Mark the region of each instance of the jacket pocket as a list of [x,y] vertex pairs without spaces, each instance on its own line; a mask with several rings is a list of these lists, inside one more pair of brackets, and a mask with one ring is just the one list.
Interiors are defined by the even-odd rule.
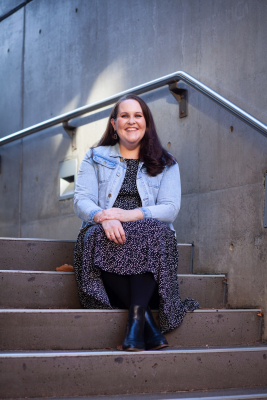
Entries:
[[148,176],[147,175],[148,185],[151,187],[158,189],[160,185],[160,179],[158,177],[160,176],[158,175],[154,177]]
[[114,163],[111,161],[102,157],[94,155],[93,158],[93,159],[96,164],[98,171],[98,183],[101,184],[109,181],[113,170],[115,169],[116,165],[116,163]]

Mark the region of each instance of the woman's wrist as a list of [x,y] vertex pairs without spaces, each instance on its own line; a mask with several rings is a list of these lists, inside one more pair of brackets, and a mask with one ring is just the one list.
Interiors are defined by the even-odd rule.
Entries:
[[98,223],[98,218],[102,212],[103,211],[100,211],[96,213],[94,217],[95,218],[93,218],[95,223]]
[[138,208],[137,208],[133,210],[132,209],[134,220],[137,220],[135,221],[143,219],[143,215],[142,211]]

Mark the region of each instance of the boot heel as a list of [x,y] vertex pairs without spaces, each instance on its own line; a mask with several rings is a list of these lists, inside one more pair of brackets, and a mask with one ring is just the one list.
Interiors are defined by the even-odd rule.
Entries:
[[163,335],[159,330],[149,307],[147,307],[145,314],[145,326],[144,330],[145,334],[145,340],[146,350],[156,350],[168,347],[168,343],[166,339]]

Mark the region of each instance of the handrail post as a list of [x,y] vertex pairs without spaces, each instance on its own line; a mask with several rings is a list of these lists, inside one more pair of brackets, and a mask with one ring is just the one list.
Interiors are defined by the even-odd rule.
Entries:
[[76,144],[76,135],[77,127],[72,126],[68,124],[68,121],[63,121],[63,127],[66,132],[70,137],[72,141],[72,149],[73,151],[77,149]]
[[178,102],[179,104],[179,117],[182,118],[186,117],[188,114],[188,90],[177,87],[177,82],[175,82],[170,84],[169,85],[169,89],[171,93]]

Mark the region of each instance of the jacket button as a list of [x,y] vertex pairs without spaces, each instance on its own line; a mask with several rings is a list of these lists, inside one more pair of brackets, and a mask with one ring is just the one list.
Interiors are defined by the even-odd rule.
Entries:
[[118,178],[120,175],[120,173],[117,173]]
[[120,159],[121,163],[123,160],[122,156]]
[[108,195],[109,199],[111,197],[111,193],[109,193]]
[[106,164],[106,161],[104,161],[104,164]]

